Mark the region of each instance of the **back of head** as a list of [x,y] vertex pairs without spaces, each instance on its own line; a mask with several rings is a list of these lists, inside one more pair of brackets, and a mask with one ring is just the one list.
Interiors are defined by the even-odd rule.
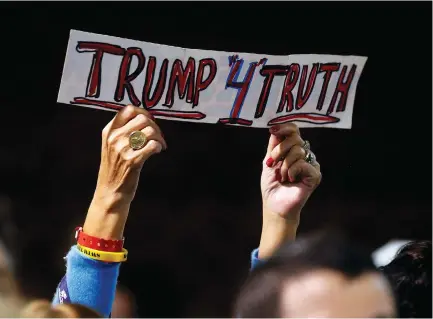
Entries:
[[253,270],[238,296],[235,306],[235,316],[256,318],[261,317],[280,317],[287,314],[281,314],[282,291],[287,282],[296,281],[304,275],[320,270],[330,271],[350,280],[366,273],[378,273],[374,265],[369,252],[357,246],[347,238],[335,232],[320,233],[305,237],[284,245],[263,266]]
[[415,241],[409,243],[401,248],[394,259],[387,265],[381,268],[390,281],[396,295],[400,317],[409,318],[432,318],[432,285],[431,281],[432,277],[432,245],[431,241]]
[[9,262],[9,256],[0,240],[0,318],[5,317],[13,317],[17,316],[20,305],[21,300],[19,295],[19,291],[12,272],[11,265]]
[[45,300],[36,300],[31,302],[27,305],[24,308],[21,312],[20,317],[25,318],[47,318],[51,317],[53,318],[57,317],[53,311],[51,304],[51,303]]
[[119,282],[117,285],[115,299],[112,307],[111,318],[133,318],[137,317],[137,307],[134,295],[127,287],[122,285]]
[[93,310],[84,306],[77,304],[62,304],[54,306],[49,302],[45,300],[36,300],[31,302],[25,307],[21,313],[20,317],[23,318],[102,318],[99,314]]
[[0,294],[0,318],[13,318],[18,317],[21,304],[21,299],[17,296],[4,296]]

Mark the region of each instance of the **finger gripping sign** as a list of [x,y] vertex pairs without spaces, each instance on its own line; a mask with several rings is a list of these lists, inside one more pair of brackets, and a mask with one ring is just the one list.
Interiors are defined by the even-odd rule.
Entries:
[[299,127],[325,127],[350,129],[357,85],[367,58],[356,56],[301,54],[282,56],[188,49],[78,31],[71,30],[58,98],[57,102],[115,111],[129,104],[146,109],[156,117],[173,120],[225,124],[261,128],[294,121]]

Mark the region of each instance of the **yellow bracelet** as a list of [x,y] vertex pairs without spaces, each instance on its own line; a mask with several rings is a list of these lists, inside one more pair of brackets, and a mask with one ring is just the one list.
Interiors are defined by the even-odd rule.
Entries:
[[84,254],[88,257],[92,259],[101,261],[106,262],[123,262],[127,260],[128,251],[126,249],[122,248],[122,252],[109,252],[96,250],[81,246],[77,243],[77,247],[80,252]]

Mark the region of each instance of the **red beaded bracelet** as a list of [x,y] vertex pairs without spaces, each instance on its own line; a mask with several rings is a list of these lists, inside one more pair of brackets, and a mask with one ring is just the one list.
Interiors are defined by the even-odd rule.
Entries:
[[122,252],[123,247],[124,243],[124,239],[120,240],[108,240],[91,236],[84,233],[82,227],[77,227],[75,237],[77,242],[80,246],[85,247],[96,250],[104,251],[109,252]]

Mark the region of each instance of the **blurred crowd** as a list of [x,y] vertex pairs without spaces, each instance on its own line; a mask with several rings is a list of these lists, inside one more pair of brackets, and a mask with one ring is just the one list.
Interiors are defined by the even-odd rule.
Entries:
[[[414,241],[403,245],[390,263],[376,269],[370,256],[358,246],[343,237],[321,233],[298,239],[294,242],[285,244],[263,265],[252,271],[245,284],[240,288],[238,296],[234,302],[233,316],[250,318],[279,317],[374,317],[432,318],[431,256],[431,241]],[[50,301],[42,300],[24,300],[13,277],[13,268],[10,255],[4,246],[0,245],[0,317],[47,318],[89,318],[102,317],[99,313],[87,307],[77,304],[62,304],[53,307]],[[133,293],[126,287],[118,283],[110,317],[115,318],[137,318],[137,304]],[[390,283],[391,290],[387,290],[385,280]]]

